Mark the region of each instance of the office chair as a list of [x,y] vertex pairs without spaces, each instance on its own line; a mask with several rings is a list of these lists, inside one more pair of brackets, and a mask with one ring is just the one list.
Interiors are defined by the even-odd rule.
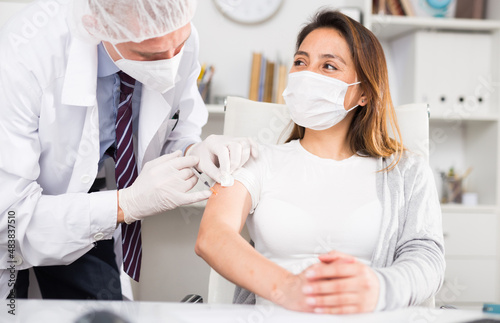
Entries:
[[[260,143],[283,143],[286,139],[292,128],[290,123],[291,119],[285,105],[252,101],[247,99],[236,97],[227,97],[225,107],[224,135],[252,137]],[[404,145],[410,150],[423,156],[428,160],[429,148],[429,117],[427,104],[408,104],[396,108],[396,113]],[[209,278],[208,297],[208,303],[232,303],[235,285],[218,274],[215,270],[211,269]],[[434,307],[434,297],[420,305]]]

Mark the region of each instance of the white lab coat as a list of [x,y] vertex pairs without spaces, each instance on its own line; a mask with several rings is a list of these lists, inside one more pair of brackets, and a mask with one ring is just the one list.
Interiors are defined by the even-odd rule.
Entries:
[[[97,72],[97,45],[71,36],[67,23],[68,7],[60,2],[51,0],[52,8],[36,2],[4,26],[0,34],[0,265],[0,297],[6,297],[11,287],[8,281],[11,276],[9,261],[16,261],[16,270],[37,266],[70,264],[91,249],[95,241],[112,238],[116,228],[117,200],[115,191],[87,193],[98,171],[99,153],[99,123],[96,96]],[[162,95],[144,86],[139,117],[136,155],[139,171],[146,162],[166,153],[185,148],[189,144],[200,141],[201,128],[207,121],[207,110],[197,90],[196,81],[200,71],[198,60],[198,34],[193,26],[191,35],[186,44],[175,88]],[[174,131],[172,116],[180,108],[180,119]],[[8,247],[8,233],[15,234],[15,248]],[[7,221],[9,214],[14,214],[15,224],[9,228]]]

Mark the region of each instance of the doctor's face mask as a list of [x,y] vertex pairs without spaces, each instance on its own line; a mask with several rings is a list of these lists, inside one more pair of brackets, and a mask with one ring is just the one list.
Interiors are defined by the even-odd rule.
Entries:
[[140,61],[125,59],[113,43],[113,45],[115,50],[121,58],[115,62],[116,66],[121,70],[143,84],[161,93],[164,93],[173,88],[175,84],[178,71],[182,57],[184,47],[174,56],[172,58],[152,61]]
[[287,87],[283,93],[283,97],[290,113],[292,119],[297,125],[314,130],[324,130],[332,127],[342,121],[350,111],[357,107],[357,105],[347,110],[344,107],[344,102],[348,87],[360,83],[360,82],[349,84],[334,78],[309,71],[301,71],[289,74]]

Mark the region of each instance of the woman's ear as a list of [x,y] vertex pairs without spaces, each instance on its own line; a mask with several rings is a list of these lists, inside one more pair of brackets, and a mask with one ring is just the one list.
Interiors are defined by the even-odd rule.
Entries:
[[358,101],[357,104],[360,106],[364,106],[368,103],[368,99],[366,95],[363,93],[361,97]]

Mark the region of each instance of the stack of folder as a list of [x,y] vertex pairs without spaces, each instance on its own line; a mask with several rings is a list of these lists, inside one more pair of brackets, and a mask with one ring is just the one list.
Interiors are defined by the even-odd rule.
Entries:
[[208,103],[210,90],[211,81],[214,73],[214,67],[212,66],[208,66],[204,63],[201,68],[200,74],[197,80],[197,84],[200,95],[201,94],[202,98],[205,103]]
[[251,100],[265,102],[271,102],[284,104],[282,94],[286,86],[287,76],[287,69],[285,65],[280,63],[276,64],[268,59],[261,53],[253,53],[252,58],[251,77],[250,81],[249,98]]

